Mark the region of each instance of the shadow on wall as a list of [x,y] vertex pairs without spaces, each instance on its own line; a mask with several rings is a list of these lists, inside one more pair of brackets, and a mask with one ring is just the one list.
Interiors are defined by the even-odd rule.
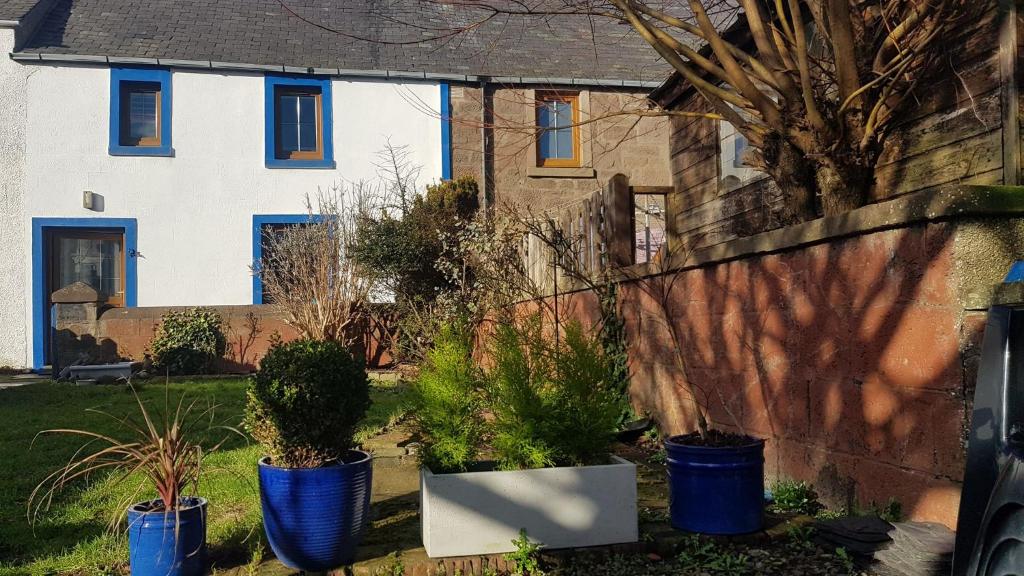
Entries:
[[[813,482],[827,503],[852,509],[884,504],[893,497],[911,518],[955,524],[965,453],[963,444],[976,368],[973,364],[984,326],[984,314],[965,312],[958,296],[954,245],[957,223],[932,223],[856,236],[766,256],[756,256],[626,282],[620,290],[619,305],[628,331],[633,403],[656,418],[665,433],[676,434],[695,430],[694,401],[687,393],[686,381],[697,389],[715,427],[766,438],[766,473]],[[598,321],[597,305],[591,293],[576,293],[559,299],[561,315]]]
[[[93,321],[94,313],[85,309],[95,304],[73,304],[61,304],[65,309],[59,316],[55,339],[57,357],[65,364],[78,360],[93,364],[126,360],[142,361],[146,359],[150,343],[163,315],[174,308],[160,307],[108,308],[101,310]],[[299,337],[297,331],[288,324],[284,315],[270,305],[212,306],[222,317],[227,346],[224,357],[215,362],[215,370],[220,373],[244,374],[256,371],[259,361],[277,338],[286,341]],[[390,340],[388,330],[387,320],[370,325],[364,324],[357,327],[352,353],[362,355],[371,369],[391,366],[392,360],[387,345]]]

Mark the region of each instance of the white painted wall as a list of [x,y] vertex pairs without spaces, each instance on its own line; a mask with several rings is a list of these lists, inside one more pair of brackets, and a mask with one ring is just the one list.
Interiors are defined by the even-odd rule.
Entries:
[[[264,82],[263,75],[173,71],[173,158],[108,156],[109,69],[97,67],[13,64],[27,80],[25,100],[12,102],[21,107],[27,99],[27,124],[24,130],[24,210],[11,220],[17,228],[1,232],[17,240],[15,278],[0,280],[5,298],[0,304],[0,359],[19,360],[21,365],[31,364],[31,217],[134,217],[138,225],[138,306],[238,304],[251,303],[252,214],[304,213],[304,196],[343,181],[377,179],[376,156],[388,138],[395,145],[410,145],[410,161],[422,167],[421,184],[439,179],[441,172],[440,120],[410,103],[419,100],[437,111],[441,99],[438,84],[333,80],[333,133],[336,170],[302,169],[269,169],[264,167]],[[103,213],[82,209],[82,190],[89,190],[104,197]],[[0,71],[13,63],[0,57]],[[10,88],[0,88],[1,105]]]
[[24,144],[26,105],[25,92],[27,69],[4,56],[14,50],[14,29],[0,27],[0,366],[26,366],[30,324],[25,321],[24,312],[28,289],[26,267],[28,255],[25,239],[29,233],[24,203],[23,184],[25,163]]

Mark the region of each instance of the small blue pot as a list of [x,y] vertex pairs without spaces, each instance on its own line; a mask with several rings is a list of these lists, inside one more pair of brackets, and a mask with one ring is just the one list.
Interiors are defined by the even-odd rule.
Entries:
[[184,498],[178,512],[150,511],[163,503],[159,500],[138,503],[129,507],[127,514],[129,543],[130,568],[132,576],[198,576],[206,573],[207,564],[206,525],[207,501],[202,498]]
[[366,452],[351,450],[343,463],[317,468],[279,468],[269,464],[269,457],[259,461],[259,479],[264,528],[270,545],[276,556],[285,565],[295,569],[311,572],[320,572],[351,564],[364,534],[368,518],[372,479],[372,456]]
[[756,440],[748,445],[736,447],[718,447],[690,446],[676,442],[679,436],[665,440],[670,494],[670,516],[673,527],[690,532],[725,535],[757,532],[763,527],[764,497],[764,440]]

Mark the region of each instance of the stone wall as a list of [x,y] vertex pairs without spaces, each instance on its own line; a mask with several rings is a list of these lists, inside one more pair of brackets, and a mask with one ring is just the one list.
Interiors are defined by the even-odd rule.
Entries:
[[532,127],[535,123],[534,89],[507,87],[489,89],[485,100],[479,87],[453,86],[451,90],[452,114],[452,160],[454,177],[470,175],[482,181],[482,112],[486,103],[492,153],[488,177],[495,207],[510,202],[527,205],[536,210],[558,207],[582,198],[602,188],[614,174],[626,174],[632,186],[666,186],[671,184],[668,151],[669,123],[667,119],[655,117],[641,118],[629,115],[610,116],[615,112],[635,107],[646,99],[646,91],[628,92],[611,89],[588,89],[579,91],[581,122],[594,119],[593,123],[580,126],[581,168],[538,168]]
[[[122,360],[144,361],[151,341],[162,315],[171,310],[186,308],[158,307],[112,308],[100,309],[97,317],[95,304],[73,305],[59,305],[56,331],[57,355],[62,366],[81,357],[87,358],[87,363],[101,363]],[[229,349],[217,367],[218,372],[247,373],[257,369],[260,360],[269,348],[272,337],[278,336],[287,341],[295,338],[299,335],[285,320],[285,316],[270,306],[265,305],[211,306],[222,315]],[[392,359],[386,346],[381,344],[382,327],[364,328],[360,332],[353,347],[353,353],[366,357],[368,368],[379,368],[391,365]],[[256,330],[252,330],[252,318],[256,321]]]
[[[896,498],[907,517],[955,526],[965,454],[964,443],[989,286],[998,283],[1019,252],[1024,225],[1020,188],[962,190],[959,194],[920,194],[856,210],[841,218],[825,219],[719,244],[658,267],[634,267],[620,285],[619,302],[628,334],[633,401],[639,410],[651,414],[668,435],[694,431],[693,402],[687,384],[696,390],[715,427],[766,438],[766,472],[769,478],[793,478],[812,482],[829,505],[864,509]],[[597,305],[590,293],[578,292],[559,299],[562,315],[596,321]]]

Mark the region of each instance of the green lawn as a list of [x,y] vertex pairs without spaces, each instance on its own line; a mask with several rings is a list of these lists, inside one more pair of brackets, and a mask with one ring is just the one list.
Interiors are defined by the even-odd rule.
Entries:
[[[37,431],[55,427],[75,428],[117,435],[119,424],[106,417],[85,411],[89,408],[98,408],[118,416],[136,411],[134,396],[125,387],[42,384],[0,391],[0,541],[0,574],[94,574],[127,573],[127,546],[124,532],[107,530],[109,520],[132,491],[131,482],[115,487],[104,477],[95,477],[72,490],[65,491],[32,528],[26,518],[26,501],[34,486],[50,472],[65,464],[82,444],[82,439],[65,436],[44,436],[31,443]],[[222,450],[206,458],[200,494],[210,500],[208,535],[211,557],[216,566],[236,566],[258,557],[262,538],[255,464],[260,454],[259,448],[236,436],[229,439]],[[216,422],[237,426],[243,411],[245,383],[244,379],[208,380],[170,382],[169,393],[173,404],[182,393],[217,403]],[[403,416],[407,399],[403,386],[378,384],[371,390],[374,403],[358,435],[367,438]],[[149,405],[163,409],[165,384],[151,382],[140,387],[140,395]]]

